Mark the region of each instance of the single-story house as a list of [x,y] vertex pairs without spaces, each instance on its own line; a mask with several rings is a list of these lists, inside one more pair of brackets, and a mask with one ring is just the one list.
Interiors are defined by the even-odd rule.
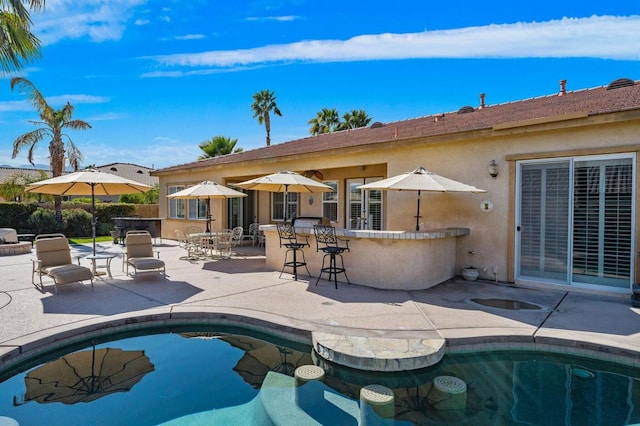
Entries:
[[[151,186],[157,185],[159,181],[157,177],[151,176],[150,173],[153,169],[143,166],[130,163],[112,163],[94,167],[98,170],[115,175]],[[40,168],[12,167],[4,166],[0,168],[0,186],[15,176],[23,176],[31,179],[40,179],[43,174],[48,178],[52,177],[50,170]],[[97,198],[104,202],[117,202],[119,195],[114,196],[97,196]]]
[[[482,93],[478,106],[463,106],[457,111],[386,123],[377,122],[368,127],[313,136],[248,151],[155,170],[150,174],[159,178],[160,203],[159,215],[165,218],[162,228],[165,239],[174,237],[174,231],[205,220],[205,212],[199,200],[166,199],[168,194],[208,179],[228,186],[277,171],[288,170],[311,176],[335,188],[335,193],[291,195],[288,209],[300,216],[327,216],[338,228],[415,231],[417,193],[410,191],[361,191],[357,186],[406,172],[421,166],[434,173],[487,190],[483,193],[423,193],[421,197],[421,230],[454,227],[469,228],[469,235],[458,237],[455,252],[457,270],[471,264],[479,269],[481,278],[514,283],[628,293],[638,280],[637,233],[638,212],[637,173],[640,144],[640,82],[621,78],[606,86],[567,92],[565,81],[561,81],[559,91],[550,95],[494,105],[486,104]],[[248,226],[252,221],[268,225],[284,219],[283,194],[249,191],[245,198],[211,202],[214,229]],[[389,256],[389,247],[380,246],[379,257]]]
[[[135,164],[117,162],[119,163],[112,163],[94,167],[99,171],[112,174],[147,185],[152,186],[158,185],[159,181],[157,177],[151,175],[150,173],[153,169],[143,166]],[[108,202],[117,202],[120,196],[116,195],[117,196],[102,196],[98,197],[100,200]]]

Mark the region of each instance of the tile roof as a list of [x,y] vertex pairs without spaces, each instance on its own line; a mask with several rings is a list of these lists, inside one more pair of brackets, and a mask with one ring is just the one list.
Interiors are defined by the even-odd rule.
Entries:
[[95,167],[100,171],[117,175],[121,177],[152,186],[159,183],[159,179],[156,177],[149,174],[154,169],[130,163],[112,163]]
[[[482,108],[473,108],[472,112],[463,113],[453,112],[410,119],[382,124],[376,123],[368,127],[313,136],[229,155],[168,167],[154,171],[153,174],[249,161],[302,154],[402,140],[409,140],[422,137],[429,137],[503,127],[508,127],[508,123],[513,123],[559,116],[572,117],[579,117],[640,109],[640,81],[636,81],[633,85],[609,90],[606,86],[554,94],[540,97],[494,105],[487,105]],[[462,108],[471,111],[469,107]]]
[[[112,163],[100,166],[95,166],[98,170],[109,173],[151,186],[158,184],[159,180],[156,176],[150,176],[150,173],[153,169],[130,163]],[[43,169],[48,177],[53,177],[49,169],[21,168],[17,167],[0,167],[0,185],[16,173],[22,173],[31,176],[38,177],[38,173]]]
[[32,168],[4,167],[0,167],[0,184],[6,181],[13,176],[17,174],[24,176],[26,176],[38,178],[41,171],[44,171],[48,177],[53,176],[49,170],[38,169]]

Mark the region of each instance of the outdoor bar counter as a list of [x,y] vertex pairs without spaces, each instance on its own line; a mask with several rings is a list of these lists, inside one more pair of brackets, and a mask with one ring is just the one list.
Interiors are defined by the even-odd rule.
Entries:
[[[339,237],[349,240],[350,252],[345,251],[343,255],[348,277],[351,283],[382,289],[403,290],[416,290],[429,288],[456,276],[456,250],[457,238],[470,234],[469,228],[451,228],[430,230],[419,232],[356,230],[337,229],[335,231]],[[280,248],[276,225],[263,225],[259,228],[264,231],[266,240],[265,249],[267,267],[280,271],[284,262],[285,248]],[[311,280],[314,285],[322,264],[323,251],[317,252],[313,228],[295,226],[296,234],[309,236],[310,247],[304,248],[308,269],[315,278]],[[340,287],[347,284],[343,274],[339,274],[338,279]],[[333,285],[326,282],[328,274],[324,273],[319,285]],[[306,271],[303,267],[298,269],[298,273],[306,279]],[[286,268],[285,273],[291,275],[291,268]]]

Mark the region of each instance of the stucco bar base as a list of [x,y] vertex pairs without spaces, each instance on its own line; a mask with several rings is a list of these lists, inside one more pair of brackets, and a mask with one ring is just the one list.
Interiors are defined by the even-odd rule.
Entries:
[[[422,232],[386,231],[371,231],[337,230],[338,234],[349,241],[350,252],[343,253],[345,267],[350,281],[355,284],[381,289],[404,290],[417,290],[430,288],[455,276],[456,270],[456,251],[457,237],[470,234],[469,228],[447,228]],[[286,248],[280,248],[276,225],[265,225],[260,228],[265,232],[266,242],[266,266],[278,271],[282,269]],[[312,228],[296,228],[296,232],[302,235],[309,235],[310,246],[304,249],[308,269],[314,277],[318,276],[322,264],[323,252],[316,252],[316,244]],[[338,274],[338,282],[346,282],[343,274]],[[303,269],[298,271],[300,275],[305,275],[307,271]],[[329,277],[325,273],[321,279],[325,280]],[[328,285],[321,280],[319,285]],[[288,268],[284,273],[291,273]]]

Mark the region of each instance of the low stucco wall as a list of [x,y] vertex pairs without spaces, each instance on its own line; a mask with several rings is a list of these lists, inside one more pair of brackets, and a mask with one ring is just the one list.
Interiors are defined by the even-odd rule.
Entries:
[[[352,283],[375,288],[391,290],[418,290],[432,287],[455,276],[457,271],[456,258],[456,247],[458,237],[469,234],[469,230],[461,228],[420,232],[384,231],[340,231],[341,237],[349,240],[350,251],[343,254],[344,262],[348,277]],[[275,270],[281,270],[285,259],[286,248],[280,248],[276,226],[262,226],[266,239],[266,266]],[[297,233],[308,236],[310,245],[304,249],[308,269],[316,279],[321,269],[324,252],[317,252],[315,239],[312,229],[296,229]],[[338,281],[346,282],[344,275],[338,274]],[[304,267],[297,273],[307,275]],[[328,274],[324,273],[321,279],[328,280]],[[286,268],[285,273],[290,274],[292,269]],[[324,263],[328,267],[329,258]]]

